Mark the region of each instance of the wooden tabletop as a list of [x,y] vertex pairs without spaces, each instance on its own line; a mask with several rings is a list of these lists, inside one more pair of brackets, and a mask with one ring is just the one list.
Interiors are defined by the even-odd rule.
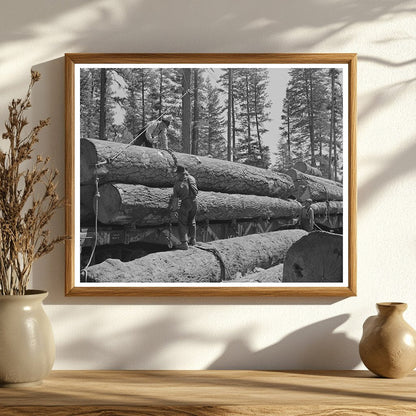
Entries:
[[345,416],[364,415],[416,415],[416,372],[403,379],[385,379],[376,377],[365,371],[155,371],[53,371],[39,387],[0,389],[0,415],[98,415],[102,416],[125,415],[188,415],[240,415],[260,416],[264,415],[307,416],[314,415],[341,415]]

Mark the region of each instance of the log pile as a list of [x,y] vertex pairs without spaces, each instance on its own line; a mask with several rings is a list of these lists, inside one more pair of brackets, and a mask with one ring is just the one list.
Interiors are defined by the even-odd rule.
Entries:
[[[124,232],[132,228],[146,234],[143,244],[160,244],[161,238],[151,238],[162,232],[174,241],[170,213],[168,209],[177,165],[184,165],[196,180],[199,188],[197,217],[198,229],[213,223],[215,227],[240,221],[250,222],[249,230],[218,237],[224,239],[196,245],[187,251],[166,251],[149,254],[142,250],[139,258],[126,262],[111,258],[88,267],[87,280],[93,282],[159,282],[172,283],[225,282],[242,282],[277,283],[282,281],[293,281],[289,274],[285,277],[283,262],[294,243],[308,234],[300,229],[281,230],[281,225],[274,227],[258,227],[258,220],[275,221],[280,224],[291,224],[295,229],[302,211],[302,203],[308,198],[312,199],[316,223],[334,228],[342,227],[342,184],[315,175],[320,173],[307,165],[298,167],[308,173],[293,169],[284,174],[247,165],[205,157],[91,139],[82,139],[80,159],[81,175],[81,224],[91,227],[96,217],[103,232],[111,227]],[[100,185],[96,205],[96,178]]]

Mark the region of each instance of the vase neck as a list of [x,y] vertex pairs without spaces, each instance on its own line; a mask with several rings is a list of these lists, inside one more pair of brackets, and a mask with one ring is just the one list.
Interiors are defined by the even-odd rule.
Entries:
[[406,303],[396,302],[384,302],[382,303],[377,303],[377,308],[379,312],[380,315],[387,316],[395,314],[397,314],[401,315],[407,309],[407,305]]

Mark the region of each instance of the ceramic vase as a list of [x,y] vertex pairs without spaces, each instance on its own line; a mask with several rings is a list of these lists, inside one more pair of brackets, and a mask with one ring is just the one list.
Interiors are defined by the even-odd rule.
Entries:
[[374,373],[379,376],[390,378],[400,378],[405,376],[411,372],[416,366],[416,331],[403,319],[403,313],[407,308],[407,304],[403,303],[377,303],[378,315],[369,317],[363,324],[363,334],[359,346],[360,357],[367,368]]
[[40,384],[43,378],[47,376],[52,368],[55,358],[55,346],[51,324],[43,308],[43,300],[47,297],[48,293],[44,291],[28,290],[25,295],[10,295],[0,296],[0,385],[4,387],[25,386]]

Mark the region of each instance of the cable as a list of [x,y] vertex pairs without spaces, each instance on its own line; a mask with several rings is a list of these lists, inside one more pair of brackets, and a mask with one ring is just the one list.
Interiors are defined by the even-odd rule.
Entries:
[[221,272],[221,276],[220,277],[221,281],[227,281],[232,280],[232,277],[229,271],[226,266],[225,262],[219,250],[214,247],[206,245],[202,245],[201,243],[194,245],[195,248],[212,253],[215,256],[218,261],[220,265]]

